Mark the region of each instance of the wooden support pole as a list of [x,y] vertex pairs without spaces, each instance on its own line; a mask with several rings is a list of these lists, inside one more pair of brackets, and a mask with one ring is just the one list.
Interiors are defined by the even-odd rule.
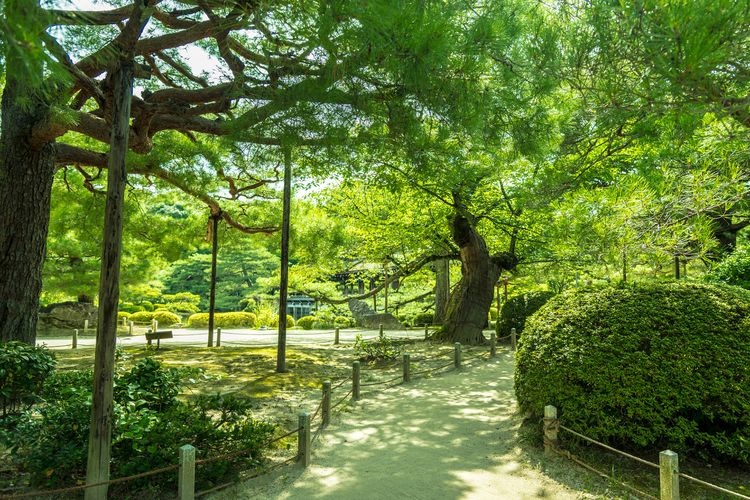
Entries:
[[460,369],[462,364],[462,353],[461,344],[457,342],[454,345],[454,366],[456,369]]
[[332,389],[330,380],[328,380],[323,382],[322,391],[322,426],[326,427],[330,424],[331,402],[331,395]]
[[339,345],[340,341],[340,328],[338,327],[335,328],[334,345]]
[[127,317],[123,316],[122,321],[123,319],[123,327],[127,327]]
[[216,347],[220,347],[221,345],[221,327],[219,327],[217,328],[216,337]]
[[352,388],[352,399],[356,401],[360,399],[360,361],[354,361],[352,365],[353,370],[352,373],[352,379],[353,383]]
[[78,329],[74,329],[72,339],[72,349],[76,349],[77,348],[78,338]]
[[194,500],[195,496],[195,473],[196,449],[191,445],[187,444],[179,447],[179,460],[178,483],[178,500]]
[[148,334],[152,333],[154,331],[150,328],[148,328],[146,333],[147,335],[147,345],[150,346],[152,345],[152,341],[149,337],[148,339]]
[[299,427],[300,429],[298,433],[298,461],[302,462],[304,467],[308,467],[311,462],[311,444],[310,421],[310,415],[306,412],[304,412],[299,415]]
[[429,337],[429,325],[425,324],[425,339],[426,341]]
[[553,454],[555,449],[558,447],[558,436],[559,422],[557,416],[557,407],[548,404],[544,409],[543,429],[544,433],[543,439],[544,443],[544,449],[546,454]]
[[511,328],[511,348],[514,352],[515,351],[517,346],[516,329],[515,328]]
[[156,319],[152,319],[152,331],[154,332],[158,331],[158,322]]
[[490,357],[495,357],[496,355],[496,343],[497,343],[496,339],[496,335],[493,331],[493,333],[491,333],[490,344]]
[[404,354],[403,355],[403,382],[410,382],[410,354],[406,353]]
[[84,321],[83,333],[84,335],[88,333],[87,332],[89,328],[89,321],[90,320],[86,319]]
[[129,321],[128,324],[128,332],[129,336],[133,336],[134,323],[133,321]]
[[384,337],[384,326],[381,322],[379,325],[379,338],[382,340]]
[[678,454],[670,450],[666,450],[659,453],[660,477],[660,500],[679,500],[679,473]]

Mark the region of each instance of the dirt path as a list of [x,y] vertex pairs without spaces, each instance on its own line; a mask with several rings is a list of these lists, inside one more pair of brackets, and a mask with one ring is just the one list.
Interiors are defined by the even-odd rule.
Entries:
[[475,361],[461,373],[449,372],[377,393],[364,393],[361,401],[335,418],[313,447],[312,464],[307,470],[298,465],[238,485],[214,497],[218,499],[255,498],[284,499],[338,498],[375,499],[407,498],[412,499],[471,499],[592,498],[586,494],[574,491],[547,477],[540,471],[523,463],[517,433],[521,423],[513,392],[513,359],[506,352],[491,362]]

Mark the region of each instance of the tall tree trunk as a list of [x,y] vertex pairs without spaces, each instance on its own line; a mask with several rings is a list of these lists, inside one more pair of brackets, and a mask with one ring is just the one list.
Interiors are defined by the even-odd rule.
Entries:
[[442,340],[470,345],[482,344],[485,340],[482,331],[487,321],[489,311],[493,298],[495,284],[503,270],[512,270],[518,264],[515,256],[509,253],[501,253],[491,256],[483,239],[472,222],[462,215],[455,215],[452,221],[452,236],[455,243],[459,246],[462,265],[462,277],[451,295],[443,328],[439,336]]
[[434,323],[442,325],[445,321],[450,295],[450,259],[442,259],[434,262],[434,269],[436,274],[435,295],[435,306]]
[[0,341],[18,340],[29,343],[35,343],[39,298],[42,286],[42,272],[49,221],[51,192],[55,165],[56,148],[53,142],[38,148],[31,147],[30,138],[33,126],[44,118],[47,107],[34,96],[27,93],[24,85],[14,77],[13,67],[9,60],[7,78],[2,98],[2,130],[0,134]]
[[283,373],[287,372],[286,363],[287,312],[288,286],[289,251],[289,239],[291,208],[291,177],[292,173],[291,154],[291,147],[284,147],[284,174],[283,197],[282,232],[281,239],[281,254],[279,316],[278,336],[277,361],[276,372]]
[[212,243],[211,268],[209,302],[208,340],[207,347],[213,347],[214,340],[215,314],[215,303],[216,291],[217,269],[218,243],[218,225],[221,214],[220,213],[211,214],[210,219]]

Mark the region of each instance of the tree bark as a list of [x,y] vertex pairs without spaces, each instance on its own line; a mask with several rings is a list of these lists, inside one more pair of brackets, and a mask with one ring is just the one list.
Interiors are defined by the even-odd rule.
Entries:
[[49,222],[51,192],[55,166],[55,143],[49,143],[37,148],[33,148],[30,141],[33,127],[44,119],[47,107],[34,95],[29,95],[24,84],[15,78],[12,61],[9,61],[1,107],[2,119],[2,130],[0,134],[0,341],[18,340],[31,344],[35,343],[39,298],[42,286],[42,273]]
[[208,339],[207,346],[213,348],[214,338],[215,314],[216,281],[217,277],[218,236],[218,223],[221,216],[221,212],[210,215],[211,225],[212,246],[211,269],[209,301]]
[[436,274],[435,295],[435,303],[434,324],[443,325],[446,316],[450,295],[450,259],[442,259],[434,262],[434,269]]
[[474,225],[467,217],[456,214],[452,221],[452,236],[455,243],[459,246],[462,265],[462,277],[451,295],[443,328],[438,337],[444,341],[472,345],[482,344],[485,340],[482,331],[487,321],[489,311],[493,298],[495,285],[503,270],[512,270],[517,264],[517,258],[508,252],[490,255],[485,242]]
[[291,147],[284,147],[284,174],[283,197],[282,232],[281,237],[281,255],[279,313],[278,340],[277,355],[277,365],[276,370],[279,374],[287,372],[286,363],[287,310],[289,255],[289,240],[291,204],[291,177],[292,173],[291,154]]

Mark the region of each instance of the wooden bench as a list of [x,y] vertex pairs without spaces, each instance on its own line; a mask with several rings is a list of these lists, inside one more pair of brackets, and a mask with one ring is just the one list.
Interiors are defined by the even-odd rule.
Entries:
[[173,332],[170,330],[156,331],[152,331],[149,329],[145,334],[148,346],[152,345],[152,341],[155,340],[157,341],[157,349],[161,348],[160,347],[160,339],[169,339],[173,338]]

